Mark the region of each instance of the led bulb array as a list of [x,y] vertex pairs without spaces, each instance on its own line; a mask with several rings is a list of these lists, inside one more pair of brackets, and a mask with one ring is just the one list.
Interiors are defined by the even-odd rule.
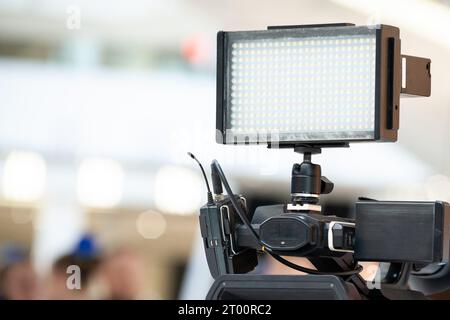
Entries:
[[230,97],[230,129],[233,134],[261,134],[273,132],[302,132],[311,134],[349,132],[373,132],[375,114],[375,78],[376,44],[375,34],[330,37],[288,38],[235,41],[231,47],[231,73],[229,79]]

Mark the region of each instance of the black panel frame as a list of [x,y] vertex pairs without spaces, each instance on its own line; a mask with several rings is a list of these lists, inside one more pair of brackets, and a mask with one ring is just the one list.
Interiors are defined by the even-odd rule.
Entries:
[[[279,141],[279,147],[294,147],[298,145],[312,145],[320,147],[331,147],[356,142],[396,142],[399,123],[399,102],[401,86],[401,61],[399,29],[395,27],[386,25],[375,26],[376,48],[375,93],[375,112],[374,135],[372,139],[309,140],[289,141]],[[238,35],[242,37],[258,35],[262,31],[217,32],[217,59],[216,116],[216,142],[222,144],[255,144],[266,143],[270,145],[270,141],[251,141],[247,139],[228,141],[227,133],[228,77],[229,37]],[[355,30],[368,30],[368,27],[353,26],[348,24],[321,25],[320,26],[308,25],[304,27],[300,26],[293,26],[289,28],[284,28],[280,26],[270,28],[263,32],[288,33],[301,33],[311,29],[329,32],[336,29],[336,34],[354,34]],[[395,45],[395,51],[389,51],[389,41],[393,41]],[[391,129],[387,126],[388,118],[392,119]],[[393,93],[388,102],[388,91]],[[388,104],[392,104],[392,110],[388,110]]]

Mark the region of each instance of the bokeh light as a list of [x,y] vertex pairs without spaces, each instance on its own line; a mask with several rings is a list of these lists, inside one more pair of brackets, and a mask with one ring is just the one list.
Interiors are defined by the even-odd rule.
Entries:
[[7,200],[19,202],[34,202],[39,200],[44,195],[46,184],[46,164],[44,159],[40,154],[32,152],[16,151],[12,151],[7,156],[4,165],[2,183],[3,191],[3,195]]
[[109,208],[118,205],[121,200],[123,191],[124,170],[120,164],[115,160],[103,158],[86,158],[79,166],[77,178],[77,195],[81,204],[88,207],[103,208]]

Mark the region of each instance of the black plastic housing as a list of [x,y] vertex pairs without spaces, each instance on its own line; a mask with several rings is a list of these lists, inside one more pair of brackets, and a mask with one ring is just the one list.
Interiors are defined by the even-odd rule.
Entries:
[[363,261],[405,262],[424,263],[448,262],[449,254],[450,208],[448,203],[442,202],[408,202],[386,201],[358,201],[356,205],[356,226],[355,259]]
[[[235,238],[235,226],[241,222],[228,197],[224,197],[223,201],[219,201],[212,205],[206,205],[201,208],[199,218],[201,234],[204,244],[205,253],[209,269],[212,277],[216,278],[224,274],[237,274],[250,272],[258,264],[256,250],[251,248],[238,248]],[[244,206],[241,200],[242,207]]]
[[208,300],[350,300],[360,300],[361,296],[353,285],[335,276],[323,275],[319,276],[315,275],[292,276],[282,275],[225,275],[216,280],[210,290],[206,298]]
[[[333,251],[329,249],[328,235],[329,225],[331,221],[342,222],[352,222],[351,220],[337,217],[324,215],[309,211],[288,211],[285,205],[271,205],[258,207],[255,211],[252,221],[252,226],[258,234],[262,243],[276,253],[280,255],[292,256],[315,257],[339,257],[346,253],[346,251]],[[353,228],[342,230],[334,230],[333,235],[333,241],[337,248],[349,250],[353,250]],[[246,227],[241,225],[236,230],[238,245],[242,247],[258,248],[259,246],[253,238]]]

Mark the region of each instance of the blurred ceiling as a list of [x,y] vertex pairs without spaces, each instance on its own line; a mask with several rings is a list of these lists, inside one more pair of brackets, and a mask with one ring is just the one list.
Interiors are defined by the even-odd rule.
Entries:
[[410,29],[423,37],[432,39],[449,48],[450,10],[449,1],[411,0],[384,0],[380,1],[360,0],[286,0],[282,2],[271,0],[249,0],[245,1],[233,0],[218,1],[198,0],[135,0],[131,3],[125,2],[112,2],[105,0],[5,0],[0,3],[0,37],[17,40],[62,41],[68,36],[66,22],[74,8],[79,10],[82,26],[79,32],[83,35],[100,39],[105,42],[138,43],[138,45],[156,47],[178,45],[187,34],[198,33],[212,35],[219,29],[253,29],[262,28],[268,25],[291,24],[303,24],[346,21],[362,24],[389,23],[399,26],[403,29]]
[[[450,65],[448,58],[450,51],[450,9],[447,1],[405,0],[378,1],[334,0],[285,1],[255,0],[242,1],[236,0],[219,1],[197,0],[160,0],[111,3],[105,0],[11,0],[0,2],[0,42],[37,43],[50,46],[71,41],[86,42],[88,46],[135,46],[157,51],[165,47],[177,53],[186,39],[193,35],[203,35],[213,47],[217,30],[261,29],[269,25],[324,23],[345,21],[360,24],[392,24],[401,28],[402,51],[407,54],[430,57],[432,61],[432,98],[403,99],[401,105],[401,129],[399,133],[399,145],[404,147],[413,164],[418,157],[425,166],[410,171],[450,173],[450,155],[447,147],[450,134]],[[192,74],[177,80],[178,95],[172,95],[171,82],[162,83],[160,78],[148,79],[144,74],[128,77],[126,86],[122,86],[123,76],[115,72],[96,70],[78,74],[69,71],[70,77],[60,76],[67,71],[42,65],[35,70],[35,78],[28,77],[25,70],[20,78],[20,69],[8,69],[6,65],[0,83],[13,86],[12,78],[24,87],[36,87],[25,100],[41,99],[42,93],[49,102],[75,91],[89,107],[92,91],[89,79],[96,79],[95,102],[98,110],[84,110],[90,121],[80,120],[83,114],[71,114],[60,109],[48,110],[54,114],[62,114],[63,119],[75,119],[67,127],[57,129],[61,134],[54,141],[57,146],[66,146],[62,150],[90,151],[95,150],[113,151],[114,146],[120,146],[126,155],[141,154],[145,163],[150,159],[160,163],[178,161],[186,149],[199,152],[207,159],[231,150],[215,145],[213,135],[214,91],[212,69],[209,78],[192,78]],[[372,168],[381,163],[397,170],[405,159],[401,149],[378,145],[371,147],[352,147],[352,154],[345,150],[325,151],[336,159],[347,159],[357,164],[367,158],[368,153],[373,155]],[[69,133],[79,126],[97,126],[98,137],[81,136],[84,144],[71,140]],[[114,144],[102,144],[110,129],[120,125],[120,119],[127,119],[126,128],[133,135],[129,136],[124,132],[114,137]],[[81,16],[81,30],[69,30],[66,26],[67,19],[73,12],[72,8],[79,9]],[[165,107],[150,105],[156,94],[160,102],[167,96]],[[282,165],[288,165],[296,156],[290,155],[283,158]],[[57,89],[45,87],[45,79],[51,79]],[[242,166],[242,173],[251,173],[252,164]],[[167,126],[168,117],[176,123],[174,131]],[[30,111],[17,109],[13,114],[19,117]],[[196,116],[194,121],[184,122],[193,112]],[[340,173],[335,161],[330,161],[335,171]],[[17,118],[4,116],[5,121],[10,122]],[[109,115],[108,121],[101,121],[107,111]],[[161,134],[169,129],[171,137]],[[114,87],[115,96],[107,94]],[[145,142],[156,136],[151,145]],[[116,107],[108,110],[109,102]],[[8,96],[15,98],[18,94],[12,93]],[[190,108],[180,108],[181,103]],[[175,119],[168,115],[178,115]],[[59,103],[47,103],[55,106]],[[39,140],[38,134],[33,139]]]

